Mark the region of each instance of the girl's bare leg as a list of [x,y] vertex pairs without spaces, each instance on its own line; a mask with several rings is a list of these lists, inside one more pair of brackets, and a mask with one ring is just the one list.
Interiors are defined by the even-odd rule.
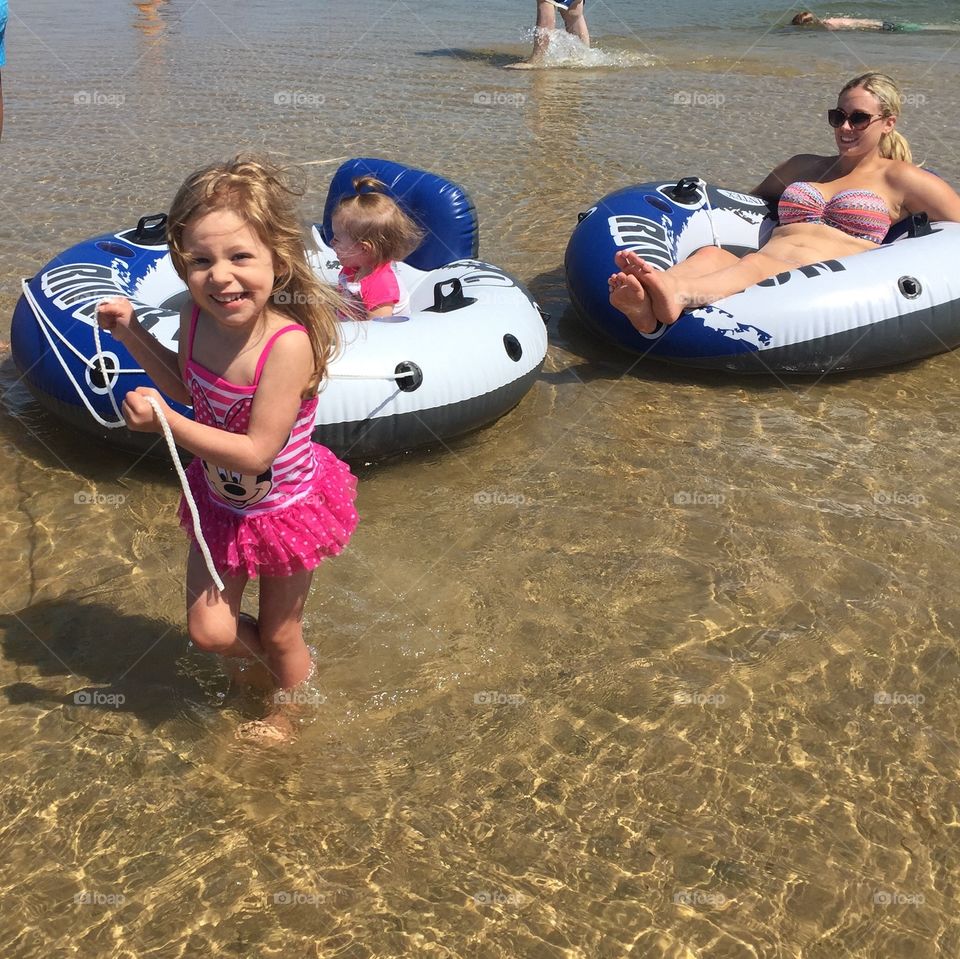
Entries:
[[312,571],[301,571],[290,576],[261,578],[258,628],[265,657],[274,683],[272,700],[268,703],[267,712],[263,719],[241,725],[236,732],[241,739],[263,741],[287,741],[294,736],[294,724],[290,713],[296,711],[296,703],[290,703],[281,691],[293,689],[309,677],[312,667],[309,652],[303,639],[302,624],[303,612],[313,574]]
[[[197,648],[226,657],[226,670],[232,681],[262,689],[270,689],[274,686],[267,666],[265,654],[260,641],[256,620],[240,611],[241,600],[248,581],[246,577],[224,577],[225,590],[221,594],[214,584],[199,551],[192,547],[188,556],[186,590],[188,632],[192,641]],[[237,669],[238,663],[231,664],[231,659],[244,662],[244,669]]]
[[314,571],[301,570],[289,576],[262,576],[260,588],[260,603],[258,623],[261,643],[277,687],[283,689],[291,689],[307,678],[311,668],[310,655],[303,638],[302,626],[303,612]]

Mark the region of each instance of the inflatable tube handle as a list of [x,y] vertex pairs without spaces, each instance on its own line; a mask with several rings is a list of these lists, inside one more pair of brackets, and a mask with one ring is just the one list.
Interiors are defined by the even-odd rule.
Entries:
[[[461,309],[475,302],[476,298],[464,296],[462,282],[457,278],[437,282],[434,286],[434,305],[425,309],[424,312],[446,313]],[[444,293],[444,287],[450,286],[450,293]]]
[[909,226],[909,238],[915,238],[929,235],[933,232],[929,222],[929,217],[925,210],[911,215]]
[[697,198],[702,185],[705,187],[704,181],[699,177],[682,177],[667,193],[680,203],[689,203]]
[[141,217],[132,236],[135,241],[146,244],[158,244],[166,241],[166,213],[160,213]]

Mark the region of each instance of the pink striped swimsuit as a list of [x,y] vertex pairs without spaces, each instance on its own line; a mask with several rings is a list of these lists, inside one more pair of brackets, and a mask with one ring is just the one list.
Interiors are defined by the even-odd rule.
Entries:
[[778,207],[778,217],[781,225],[796,223],[817,223],[831,226],[853,237],[881,244],[890,227],[892,219],[883,198],[870,190],[856,189],[841,190],[827,201],[813,183],[806,181],[797,181],[787,186],[780,199]]
[[[218,571],[223,575],[268,576],[288,575],[302,569],[313,569],[327,556],[341,552],[359,520],[353,504],[356,482],[348,467],[329,450],[311,441],[318,396],[303,399],[288,439],[269,468],[260,475],[244,475],[195,457],[186,473],[198,507],[203,531]],[[260,375],[275,341],[287,332],[304,329],[297,324],[286,325],[269,338],[258,360],[252,386],[232,384],[193,360],[192,353],[199,308],[194,306],[190,324],[185,381],[190,390],[196,422],[235,433],[246,433]],[[180,502],[180,523],[193,539],[193,523],[185,501]]]

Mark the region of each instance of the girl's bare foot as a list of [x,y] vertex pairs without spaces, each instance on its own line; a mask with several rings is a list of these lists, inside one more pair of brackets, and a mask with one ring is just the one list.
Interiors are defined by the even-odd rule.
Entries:
[[252,742],[265,745],[289,743],[296,739],[296,732],[293,721],[281,712],[274,712],[263,718],[241,724],[237,729],[235,734],[237,739],[246,742]]
[[647,302],[652,313],[656,320],[666,325],[674,324],[688,304],[677,288],[675,280],[664,271],[652,271],[643,275],[640,281],[647,295]]
[[649,298],[639,280],[634,276],[623,273],[611,275],[609,282],[610,295],[609,300],[612,306],[624,314],[635,328],[642,333],[650,333],[655,330],[657,323]]

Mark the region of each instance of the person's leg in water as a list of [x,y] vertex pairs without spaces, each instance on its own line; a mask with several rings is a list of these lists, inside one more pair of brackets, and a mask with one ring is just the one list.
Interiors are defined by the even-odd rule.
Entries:
[[225,668],[232,681],[266,691],[275,688],[267,656],[260,639],[256,620],[240,612],[241,600],[248,581],[244,576],[224,577],[225,590],[221,594],[213,582],[202,556],[196,547],[191,547],[188,556],[186,586],[187,623],[190,639],[198,649],[225,657]]
[[[532,53],[527,61],[507,65],[514,69],[527,69],[544,64],[552,36],[556,28],[556,20],[557,8],[551,0],[536,0],[537,8]],[[570,10],[560,10],[566,31],[577,37],[589,47],[589,37],[585,18],[583,14],[584,0],[578,0]]]
[[237,728],[237,738],[265,742],[283,742],[293,738],[294,728],[287,705],[278,694],[280,690],[292,689],[309,676],[312,665],[302,634],[302,615],[313,571],[303,571],[288,577],[261,577],[259,619],[240,612],[240,605],[248,580],[245,576],[223,576],[225,588],[222,594],[214,585],[199,550],[191,547],[187,567],[187,622],[190,639],[198,649],[224,656],[224,667],[233,684],[251,687],[268,699],[264,718],[243,724]]
[[586,47],[590,47],[590,39],[586,20],[584,12],[585,0],[580,0],[576,3],[572,3],[567,11],[561,11],[561,16],[564,22],[566,32],[576,36]]
[[261,576],[259,613],[257,628],[262,648],[274,682],[273,695],[263,719],[243,724],[237,731],[238,738],[275,741],[290,740],[294,733],[293,714],[297,712],[297,704],[281,694],[293,689],[310,677],[312,664],[303,636],[302,624],[304,608],[313,576],[313,570],[301,570],[288,576]]
[[533,50],[526,65],[533,66],[541,64],[545,59],[551,36],[556,27],[556,9],[550,0],[537,0],[537,12],[533,43]]

